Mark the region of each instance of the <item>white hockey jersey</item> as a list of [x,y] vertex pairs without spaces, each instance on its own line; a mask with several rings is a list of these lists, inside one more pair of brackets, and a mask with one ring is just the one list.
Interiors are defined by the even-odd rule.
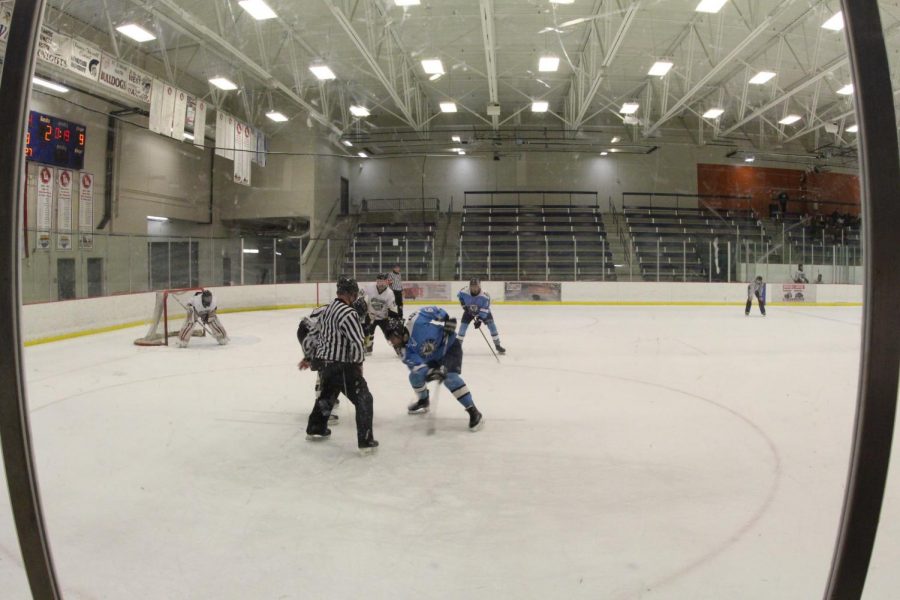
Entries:
[[369,317],[373,320],[380,320],[387,319],[390,312],[397,312],[396,300],[393,291],[387,286],[382,293],[378,291],[376,284],[373,283],[362,286],[360,297],[364,297],[368,308]]
[[204,306],[202,300],[201,294],[197,293],[188,302],[187,306],[196,316],[207,316],[211,314],[215,314],[217,307],[214,295],[212,298],[209,306]]

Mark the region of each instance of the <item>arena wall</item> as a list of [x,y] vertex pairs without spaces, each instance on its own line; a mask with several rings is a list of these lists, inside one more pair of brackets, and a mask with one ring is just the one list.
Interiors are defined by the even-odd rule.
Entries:
[[[156,296],[154,292],[35,304],[23,306],[23,338],[28,345],[58,340],[145,324],[152,315]],[[746,297],[746,283],[639,283],[563,282],[561,286],[561,301],[552,304],[642,305],[742,305]],[[213,288],[221,313],[310,307],[329,300],[333,292],[333,283],[308,283],[300,284],[258,285]],[[862,301],[862,286],[856,285],[814,285],[816,302],[805,305],[859,305]],[[505,301],[504,282],[483,282],[483,287],[498,304]],[[455,294],[466,282],[450,282],[444,303],[455,304]],[[548,304],[539,302],[514,302],[524,304]],[[426,303],[441,303],[437,298]]]

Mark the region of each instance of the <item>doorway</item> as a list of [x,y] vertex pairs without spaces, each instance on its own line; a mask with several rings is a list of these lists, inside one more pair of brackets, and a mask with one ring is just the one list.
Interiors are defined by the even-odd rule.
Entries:
[[349,215],[349,180],[341,176],[340,180],[340,184],[341,188],[340,193],[340,211],[341,215]]
[[57,268],[58,300],[76,299],[75,258],[59,258],[57,261]]
[[87,259],[87,293],[88,297],[98,297],[103,295],[103,258],[94,257]]

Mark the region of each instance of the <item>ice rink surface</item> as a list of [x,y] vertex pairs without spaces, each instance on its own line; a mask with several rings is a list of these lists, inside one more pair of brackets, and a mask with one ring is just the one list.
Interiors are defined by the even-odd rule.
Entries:
[[[412,397],[405,367],[392,355],[379,331],[365,372],[375,399],[375,435],[382,445],[373,457],[357,455],[352,406],[344,399],[331,441],[313,444],[303,438],[316,375],[295,369],[301,354],[294,333],[303,309],[221,315],[233,342],[225,348],[195,337],[189,349],[134,347],[138,328],[31,347],[26,352],[31,423],[54,559],[67,599],[498,598],[672,599],[801,599],[821,597],[829,568],[843,495],[855,407],[861,308],[770,307],[769,316],[745,318],[741,307],[624,307],[496,306],[495,313],[507,354],[498,365],[476,330],[466,336],[463,374],[486,421],[482,432],[469,433],[465,412],[445,390],[436,409],[437,435],[426,436],[426,418],[405,414]],[[893,474],[866,598],[896,598],[900,583],[900,497]],[[0,508],[0,588],[5,599],[28,596],[6,495]]]

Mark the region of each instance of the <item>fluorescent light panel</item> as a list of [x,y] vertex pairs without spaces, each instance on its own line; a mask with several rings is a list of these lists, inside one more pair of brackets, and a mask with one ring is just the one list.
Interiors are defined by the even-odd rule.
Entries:
[[560,59],[556,56],[540,56],[539,61],[538,70],[541,72],[554,72],[558,70]]
[[453,113],[457,112],[457,106],[455,102],[441,102],[439,105],[442,112],[447,113]]
[[639,104],[635,102],[627,102],[622,105],[619,112],[623,114],[630,115],[635,113],[639,108]]
[[131,23],[122,25],[116,28],[122,34],[140,43],[150,41],[156,39],[156,36],[137,24]]
[[703,118],[710,119],[715,119],[719,117],[724,113],[724,109],[718,108],[710,108],[703,114]]
[[273,121],[278,122],[284,122],[288,121],[288,117],[282,113],[277,111],[271,111],[266,113],[266,117]]
[[169,219],[165,217],[153,216],[149,216],[149,215],[145,217],[147,220],[161,222],[165,222],[169,221]]
[[336,79],[336,76],[332,70],[326,65],[317,64],[309,66],[309,70],[320,80],[331,80]]
[[436,58],[434,59],[424,59],[420,62],[426,74],[434,75],[437,74],[444,74],[444,68],[441,60]]
[[358,152],[357,155],[362,158],[366,158],[368,157],[367,153],[363,152]]
[[673,66],[673,63],[668,61],[658,61],[653,64],[648,72],[648,75],[653,76],[661,77],[666,75]]
[[848,84],[838,89],[836,93],[842,95],[852,95],[854,91],[854,87],[853,84]]
[[64,86],[38,77],[33,77],[32,81],[34,85],[45,88],[62,93],[66,93],[70,90]]
[[844,24],[842,11],[839,11],[823,23],[821,27],[833,31],[840,31],[844,28]]
[[759,85],[764,84],[777,75],[773,72],[764,71],[760,71],[749,80],[749,84]]
[[257,20],[266,20],[276,18],[277,14],[262,0],[239,0],[239,6]]
[[551,5],[552,4],[573,4],[575,0],[550,0]]
[[416,6],[420,5],[420,0],[394,0],[395,5],[399,7]]
[[727,1],[728,0],[701,0],[695,9],[696,12],[713,13],[718,13]]
[[786,116],[779,121],[779,124],[790,125],[802,119],[799,115],[792,114]]
[[532,112],[536,112],[540,113],[543,112],[547,112],[549,105],[547,101],[536,101],[532,103]]
[[259,249],[249,248],[244,248],[242,252],[246,254],[259,254]]
[[451,137],[451,139],[453,142],[460,143],[461,141],[461,137],[457,135],[455,135]]
[[349,110],[353,116],[358,117],[368,117],[370,114],[369,110],[365,107],[356,105],[351,105]]
[[227,91],[236,90],[238,86],[228,79],[223,77],[216,77],[209,79],[209,82],[220,89]]
[[343,140],[342,142],[344,146],[351,147],[353,146],[353,143],[349,140]]
[[607,151],[603,151],[599,154],[602,156],[607,156],[608,154],[608,152]]
[[443,76],[443,73],[435,73],[429,77],[429,81],[435,81]]
[[845,131],[851,133],[857,133],[858,131],[858,126],[859,125],[856,124],[846,127]]
[[748,157],[744,158],[744,162],[749,163],[751,163],[755,161],[755,157],[749,156],[751,157]]
[[614,144],[620,141],[622,139],[618,136],[614,136],[611,140],[610,143]]

